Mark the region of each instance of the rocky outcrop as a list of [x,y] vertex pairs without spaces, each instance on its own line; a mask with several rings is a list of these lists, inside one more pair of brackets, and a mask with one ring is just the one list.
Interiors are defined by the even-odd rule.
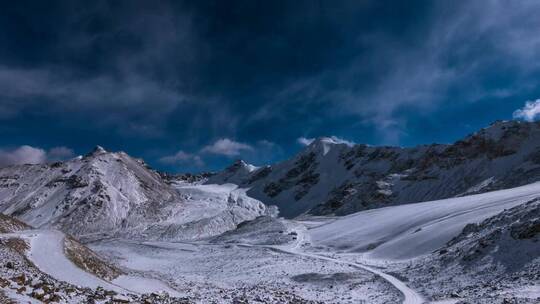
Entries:
[[540,278],[540,229],[540,201],[536,199],[502,212],[479,223],[469,223],[460,234],[455,237],[444,246],[431,254],[416,261],[413,266],[409,265],[401,272],[409,279],[410,285],[431,295],[435,298],[461,298],[466,303],[538,303],[537,292],[529,292],[537,289]]

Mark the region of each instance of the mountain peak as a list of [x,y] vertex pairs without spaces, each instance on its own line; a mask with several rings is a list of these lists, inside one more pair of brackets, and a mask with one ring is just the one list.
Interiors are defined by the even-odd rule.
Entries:
[[241,159],[237,159],[236,161],[227,168],[230,171],[236,171],[243,168],[247,170],[249,172],[251,172],[257,169],[257,167],[248,163]]
[[345,145],[349,147],[353,146],[355,144],[351,142],[334,136],[329,136],[331,137],[319,137],[314,140],[313,141],[308,147],[309,150],[313,151],[314,149],[318,150],[322,150],[323,155],[326,155],[330,150],[332,146],[339,145]]
[[96,145],[93,150],[94,153],[105,153],[107,152],[102,146]]
[[108,153],[102,146],[96,145],[91,152],[86,155],[86,157],[90,157],[99,155],[103,154]]

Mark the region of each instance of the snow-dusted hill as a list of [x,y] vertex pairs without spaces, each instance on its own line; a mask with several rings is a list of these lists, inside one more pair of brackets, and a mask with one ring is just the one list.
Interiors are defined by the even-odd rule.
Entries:
[[135,159],[123,152],[111,153],[98,146],[94,151],[83,157],[79,157],[68,161],[51,164],[13,166],[0,169],[0,212],[13,216],[37,228],[54,227],[76,236],[90,238],[96,238],[114,235],[132,238],[157,239],[191,239],[196,237],[216,235],[234,227],[240,222],[252,219],[265,213],[266,207],[258,201],[249,198],[240,190],[235,187],[222,187],[220,197],[214,197],[213,203],[207,204],[208,209],[199,210],[201,206],[189,198],[192,190],[179,187],[150,168],[141,160]]
[[453,144],[434,144],[411,148],[389,147],[375,147],[364,145],[355,145],[332,138],[319,138],[293,158],[273,165],[258,168],[239,162],[210,178],[211,183],[235,183],[250,189],[247,194],[266,203],[278,205],[281,215],[292,217],[308,212],[317,215],[335,214],[340,215],[349,214],[361,210],[461,196],[524,185],[540,180],[540,124],[536,122],[500,121]]
[[160,221],[164,216],[158,210],[169,203],[181,203],[180,196],[165,183],[161,179],[159,175],[148,169],[142,161],[134,159],[123,153],[109,153],[98,146],[91,154],[62,163],[14,166],[0,169],[0,209],[3,213],[12,215],[35,227],[55,226],[75,235],[95,233],[135,227],[143,220]]

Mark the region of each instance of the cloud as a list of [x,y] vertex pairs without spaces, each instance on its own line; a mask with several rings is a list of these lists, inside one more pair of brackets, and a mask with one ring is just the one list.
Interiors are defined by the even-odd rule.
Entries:
[[356,145],[355,144],[355,143],[351,141],[335,136],[331,136],[330,139],[334,142],[338,144],[344,144],[350,146]]
[[226,156],[230,157],[239,156],[242,152],[247,151],[254,151],[253,147],[245,143],[237,142],[227,138],[223,138],[218,140],[212,144],[204,147],[201,150],[202,153],[207,153]]
[[47,159],[47,155],[45,150],[39,148],[35,148],[27,145],[23,145],[13,150],[0,150],[0,166],[16,165],[25,164],[37,164],[44,163]]
[[[173,4],[162,2],[142,4],[128,3],[112,7],[105,4],[89,3],[84,10],[76,9],[69,5],[61,5],[57,8],[66,16],[63,22],[43,22],[42,33],[55,32],[55,39],[44,39],[40,45],[41,51],[23,64],[17,64],[18,60],[5,59],[0,67],[0,119],[9,119],[38,111],[43,117],[64,118],[68,121],[76,115],[76,124],[85,123],[94,127],[109,128],[123,135],[158,137],[166,133],[166,123],[178,106],[186,101],[186,83],[193,78],[186,70],[193,60],[194,48],[198,43],[193,31],[191,15],[181,9],[174,9]],[[99,21],[101,26],[87,28],[85,20],[90,17]],[[53,10],[44,12],[50,20],[54,20],[57,12]],[[28,36],[24,29],[13,30],[14,35]],[[21,53],[18,45],[11,45],[13,54]],[[65,60],[50,60],[51,52]],[[66,59],[81,57],[83,61]],[[31,61],[38,57],[38,62]]]
[[100,116],[99,124],[103,126],[114,126],[124,132],[141,135],[154,135],[158,133],[160,124],[164,122],[163,117],[175,109],[184,99],[183,95],[171,88],[163,84],[136,74],[125,75],[121,77],[113,77],[109,75],[102,75],[86,78],[77,78],[65,71],[52,68],[36,69],[17,69],[0,66],[0,96],[6,106],[0,106],[0,118],[8,118],[16,115],[20,112],[38,108],[48,105],[42,110],[52,113],[74,113],[81,114],[85,117]]
[[[4,126],[30,128],[34,125],[25,122],[26,117],[45,118],[73,130],[80,126],[131,135],[160,136],[171,141],[179,137],[184,138],[183,145],[193,152],[208,138],[253,138],[256,133],[278,142],[290,141],[285,132],[294,128],[307,135],[315,131],[341,135],[341,121],[353,121],[369,132],[375,129],[377,143],[398,144],[407,134],[415,119],[431,119],[433,113],[448,108],[461,108],[482,98],[496,101],[521,93],[529,99],[531,89],[520,89],[518,84],[537,83],[537,78],[529,76],[540,64],[540,20],[536,15],[540,8],[539,1],[436,1],[398,7],[399,15],[373,1],[345,1],[335,5],[294,4],[276,7],[270,4],[255,26],[251,17],[258,6],[245,5],[223,9],[221,5],[171,4],[162,1],[109,5],[97,2],[82,10],[76,6],[64,11],[25,8],[7,20],[20,20],[20,15],[39,11],[43,18],[27,18],[32,23],[8,28],[14,35],[5,40],[5,59],[0,67],[0,119],[21,118]],[[278,19],[283,21],[277,34],[272,23]],[[257,131],[270,124],[272,133]],[[249,154],[247,150],[235,149],[235,154]],[[40,41],[40,48],[32,47],[32,41]],[[250,139],[249,144],[258,152],[257,144]],[[242,47],[251,37],[250,48]]]
[[0,149],[0,167],[12,165],[31,164],[40,164],[49,162],[65,160],[73,157],[74,153],[72,149],[65,147],[56,147],[52,148],[48,151],[38,147],[34,147],[27,145],[23,145],[13,149]]
[[[174,154],[161,157],[157,160],[164,165],[183,165],[187,168],[190,167],[194,169],[207,169],[213,166],[218,162],[223,161],[222,157],[230,158],[235,157],[240,158],[249,163],[260,165],[268,164],[270,160],[280,159],[284,153],[283,149],[277,144],[265,139],[259,140],[249,144],[235,141],[228,138],[222,138],[200,149],[195,153],[191,153],[180,150]],[[218,156],[217,158],[213,156]]]
[[527,101],[524,107],[515,111],[514,110],[513,117],[515,119],[522,119],[526,121],[534,121],[540,113],[540,99],[538,99],[534,101]]
[[201,167],[205,165],[204,161],[202,160],[200,156],[185,152],[181,150],[179,151],[173,155],[166,156],[159,159],[161,163],[170,165],[181,164],[191,163],[198,167]]
[[297,142],[302,145],[307,146],[311,144],[315,139],[316,138],[311,138],[301,137],[297,139]]
[[[254,117],[262,119],[279,117],[294,105],[295,109],[309,109],[303,117],[307,123],[318,123],[318,119],[330,120],[349,115],[356,115],[361,124],[375,127],[382,144],[400,144],[400,140],[407,135],[408,120],[420,115],[429,119],[432,113],[448,107],[449,103],[465,107],[472,103],[483,101],[495,102],[534,90],[540,63],[540,53],[534,51],[540,46],[540,21],[535,14],[540,8],[540,1],[495,1],[437,2],[424,12],[427,22],[406,22],[407,29],[392,31],[357,31],[353,41],[362,46],[362,51],[357,56],[343,57],[347,64],[330,69],[326,68],[305,77],[299,77],[276,90],[274,103],[260,106]],[[312,113],[318,108],[323,110],[318,116]],[[505,81],[493,81],[494,77]]]
[[[349,146],[351,146],[355,145],[355,143],[336,136],[329,136],[331,137],[326,137],[328,141],[329,140],[330,140],[335,143],[340,144],[345,144]],[[314,141],[317,139],[313,138],[300,137],[297,140],[298,143],[304,146],[308,146],[309,145]]]

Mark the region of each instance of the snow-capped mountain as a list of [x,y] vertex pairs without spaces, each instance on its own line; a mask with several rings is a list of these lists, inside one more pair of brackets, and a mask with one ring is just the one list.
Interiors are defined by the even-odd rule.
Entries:
[[467,195],[523,185],[540,180],[540,124],[535,122],[499,121],[452,144],[439,144],[425,145],[409,148],[356,145],[331,138],[319,138],[293,158],[270,166],[255,168],[240,161],[211,178],[210,183],[233,182],[250,189],[247,194],[266,203],[278,205],[282,216],[293,217],[308,212],[315,215],[330,214],[343,215],[366,209]]
[[[435,145],[409,148],[357,146],[334,138],[320,138],[292,159],[274,165],[257,168],[241,161],[218,174],[170,175],[153,171],[145,163],[122,152],[112,153],[98,147],[86,156],[51,164],[14,166],[0,169],[0,257],[6,263],[0,263],[0,301],[13,298],[25,303],[32,299],[58,299],[67,303],[77,303],[95,299],[139,303],[334,303],[455,303],[456,298],[475,303],[537,303],[540,295],[538,285],[538,206],[540,182],[536,182],[540,164],[540,125],[535,123],[499,122],[451,145]],[[278,203],[286,216],[304,215],[293,220],[277,217],[273,203]],[[373,208],[345,216],[310,216],[306,211],[317,214],[344,213]],[[67,236],[66,232],[80,238],[84,245]]]
[[258,170],[259,168],[247,163],[242,160],[237,160],[231,165],[222,171],[217,175],[210,176],[206,182],[208,184],[221,184],[226,183],[241,184],[250,177],[253,172]]
[[[213,212],[199,212],[195,209],[200,207],[190,203],[189,198],[177,187],[158,173],[150,168],[141,160],[133,158],[123,152],[111,153],[97,146],[90,154],[67,161],[50,164],[13,166],[0,169],[0,212],[13,216],[35,227],[54,227],[76,236],[120,235],[148,239],[162,239],[190,238],[218,234],[233,228],[240,222],[252,219],[264,213],[266,208],[261,202],[246,198],[239,192],[235,195],[229,195],[236,187],[229,187],[230,191],[222,194],[211,207]],[[188,225],[195,226],[198,230],[197,235],[175,234],[178,228]],[[186,220],[188,214],[198,214],[199,218],[192,216]],[[214,227],[216,221],[221,223],[219,228]]]

